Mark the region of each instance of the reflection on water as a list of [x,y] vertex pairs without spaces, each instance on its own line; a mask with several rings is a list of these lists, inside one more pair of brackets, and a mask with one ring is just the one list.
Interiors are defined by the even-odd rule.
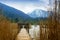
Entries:
[[40,26],[38,25],[31,25],[31,28],[29,29],[29,33],[32,39],[34,40],[38,39],[39,40],[40,36]]
[[18,34],[16,38],[16,40],[40,40],[40,26],[38,25],[31,25],[29,29],[29,34],[28,31],[25,27],[25,25],[22,25],[22,27]]

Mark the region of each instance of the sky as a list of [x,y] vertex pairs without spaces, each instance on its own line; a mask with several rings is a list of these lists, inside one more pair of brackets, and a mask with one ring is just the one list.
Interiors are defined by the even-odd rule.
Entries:
[[54,7],[53,6],[53,1],[51,0],[0,0],[0,2],[7,5],[17,9],[22,11],[26,13],[26,14],[30,12],[31,12],[36,9],[41,9],[46,11],[51,9],[50,8]]

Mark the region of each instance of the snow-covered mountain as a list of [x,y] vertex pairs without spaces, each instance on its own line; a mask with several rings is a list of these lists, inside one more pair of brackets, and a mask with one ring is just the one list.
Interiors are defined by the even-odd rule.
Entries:
[[48,11],[43,10],[39,9],[37,9],[35,10],[30,13],[27,14],[33,18],[37,18],[41,17],[45,18],[49,16],[49,15]]

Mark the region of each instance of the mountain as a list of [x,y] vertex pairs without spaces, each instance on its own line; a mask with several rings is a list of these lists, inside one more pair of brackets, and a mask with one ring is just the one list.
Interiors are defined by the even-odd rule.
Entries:
[[33,18],[47,18],[49,15],[48,11],[46,11],[39,9],[37,9],[28,14],[30,16]]
[[[24,20],[27,20],[32,18],[26,14],[25,13],[21,11],[11,7],[4,4],[0,3],[0,10],[2,10],[4,16],[8,19],[10,19],[14,20],[12,19],[16,20],[14,19],[19,20],[17,19],[22,20],[20,19]],[[1,14],[0,13],[0,15],[1,15]]]
[[0,15],[4,15],[2,16],[7,17],[5,18],[13,22],[22,22],[23,23],[28,22],[33,24],[38,23],[40,22],[40,18],[42,20],[46,20],[46,19],[49,15],[48,11],[46,11],[39,9],[34,10],[30,13],[29,14],[25,14],[25,13],[21,11],[11,7],[4,4],[0,3]]

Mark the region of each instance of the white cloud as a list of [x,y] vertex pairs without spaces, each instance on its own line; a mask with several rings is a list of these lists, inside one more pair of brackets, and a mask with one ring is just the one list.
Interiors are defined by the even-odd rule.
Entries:
[[[8,2],[4,2],[6,3],[2,2],[5,4],[12,7],[22,11],[26,13],[26,14],[36,9],[41,9],[47,11],[50,6],[48,5],[47,6],[41,5],[37,6],[37,3],[36,6],[33,2],[33,4],[25,4],[19,3],[13,2],[15,3]],[[42,0],[40,1],[47,2],[47,4],[48,4],[48,0]]]
[[9,6],[13,7],[26,13],[28,13],[36,9],[40,9],[48,11],[47,10],[47,8],[42,6],[38,6],[30,5],[25,5],[13,3],[3,3]]
[[44,4],[49,4],[49,0],[38,0],[41,2],[46,3]]

